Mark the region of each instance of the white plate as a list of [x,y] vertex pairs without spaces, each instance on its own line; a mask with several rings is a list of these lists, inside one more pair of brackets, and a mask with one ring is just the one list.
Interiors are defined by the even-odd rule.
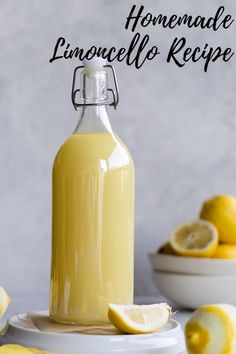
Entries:
[[236,276],[236,260],[228,260],[216,259],[204,258],[184,257],[154,253],[149,253],[149,259],[153,269],[156,270],[172,272],[179,273],[192,274],[213,275],[232,276]]
[[[9,321],[9,327],[7,332],[4,337],[0,337],[0,344],[11,343],[15,343],[31,347],[36,347],[44,350],[48,350],[58,354],[108,354],[112,353],[157,354],[180,354],[185,353],[185,348],[183,332],[179,323],[173,320],[170,320],[163,330],[154,334],[140,335],[100,335],[78,334],[64,334],[43,332],[35,329],[28,329],[23,327],[17,316],[13,316]],[[22,314],[21,317],[25,318],[26,314]]]
[[154,271],[153,273],[153,277],[156,284],[161,293],[177,304],[187,308],[196,308],[204,304],[215,303],[228,303],[236,306],[236,277],[224,276],[212,276],[192,275],[180,274],[168,272]]

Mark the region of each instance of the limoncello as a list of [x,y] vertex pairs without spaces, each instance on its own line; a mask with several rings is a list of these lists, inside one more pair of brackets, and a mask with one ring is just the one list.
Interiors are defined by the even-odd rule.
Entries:
[[[85,325],[104,324],[109,323],[107,315],[109,303],[124,304],[132,304],[133,299],[134,207],[134,166],[130,153],[118,136],[113,132],[109,122],[106,108],[109,103],[107,92],[107,74],[102,61],[97,58],[95,61],[87,61],[81,75],[80,99],[82,108],[79,122],[74,132],[61,147],[55,159],[53,169],[53,203],[52,226],[52,251],[50,301],[50,316],[54,321],[62,323],[73,323]],[[114,104],[117,104],[117,95],[113,94]]]

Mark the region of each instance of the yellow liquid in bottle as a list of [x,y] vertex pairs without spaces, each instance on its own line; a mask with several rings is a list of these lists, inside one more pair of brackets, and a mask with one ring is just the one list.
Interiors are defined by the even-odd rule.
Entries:
[[133,302],[133,248],[134,218],[134,169],[131,157],[127,149],[117,136],[109,133],[73,133],[59,151],[54,162],[53,175],[53,224],[50,304],[50,315],[55,321],[67,323],[93,324],[108,323],[107,312],[109,303],[129,304]]

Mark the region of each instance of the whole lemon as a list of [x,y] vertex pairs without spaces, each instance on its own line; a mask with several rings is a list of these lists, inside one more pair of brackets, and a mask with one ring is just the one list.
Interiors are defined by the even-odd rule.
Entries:
[[164,244],[158,249],[158,251],[156,252],[168,255],[176,255],[175,251],[174,251],[169,242],[168,242]]
[[236,354],[236,343],[235,339],[236,327],[236,307],[226,304],[221,304],[215,305],[204,305],[195,311],[185,327],[185,337],[187,349],[189,354]]
[[226,195],[220,195],[212,198],[208,200],[204,203],[200,212],[200,218],[211,222],[215,225],[218,230],[219,234],[219,239],[221,242],[230,243],[236,244],[236,199],[234,196]]
[[216,251],[213,255],[212,258],[230,259],[236,259],[236,245],[232,244],[220,244],[219,246],[218,244]]

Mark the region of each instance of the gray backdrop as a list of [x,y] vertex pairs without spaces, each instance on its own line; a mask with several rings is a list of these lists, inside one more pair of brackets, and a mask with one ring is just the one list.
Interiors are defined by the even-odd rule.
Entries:
[[[70,93],[73,68],[79,63],[76,59],[69,61],[64,60],[49,64],[56,39],[63,35],[73,46],[88,47],[93,44],[120,47],[128,45],[134,34],[124,29],[125,20],[134,1],[96,0],[39,0],[0,0],[0,126],[1,130],[0,147],[0,283],[11,292],[29,291],[47,293],[49,281],[51,225],[51,170],[54,157],[59,147],[75,127],[78,117],[71,104]],[[158,59],[146,64],[139,70],[122,63],[115,63],[119,81],[121,101],[118,111],[109,110],[112,125],[131,150],[136,165],[136,209],[135,274],[137,294],[156,294],[156,289],[152,282],[147,253],[154,250],[167,239],[170,231],[177,223],[196,217],[203,200],[217,193],[236,194],[236,125],[235,112],[236,72],[235,57],[227,64],[220,61],[210,65],[207,75],[203,71],[203,61],[196,64],[189,63],[181,70],[174,64],[166,64],[166,53],[175,36],[185,35],[191,47],[208,44],[235,47],[235,24],[228,30],[222,29],[216,32],[198,29],[187,30],[184,26],[180,29],[170,30],[159,27],[150,27],[141,30],[143,34],[147,33],[151,35],[150,43],[158,45],[162,54]],[[227,13],[236,14],[236,1],[200,0],[149,0],[144,2],[147,10],[155,14],[164,13],[213,15],[219,5],[225,4]]]

